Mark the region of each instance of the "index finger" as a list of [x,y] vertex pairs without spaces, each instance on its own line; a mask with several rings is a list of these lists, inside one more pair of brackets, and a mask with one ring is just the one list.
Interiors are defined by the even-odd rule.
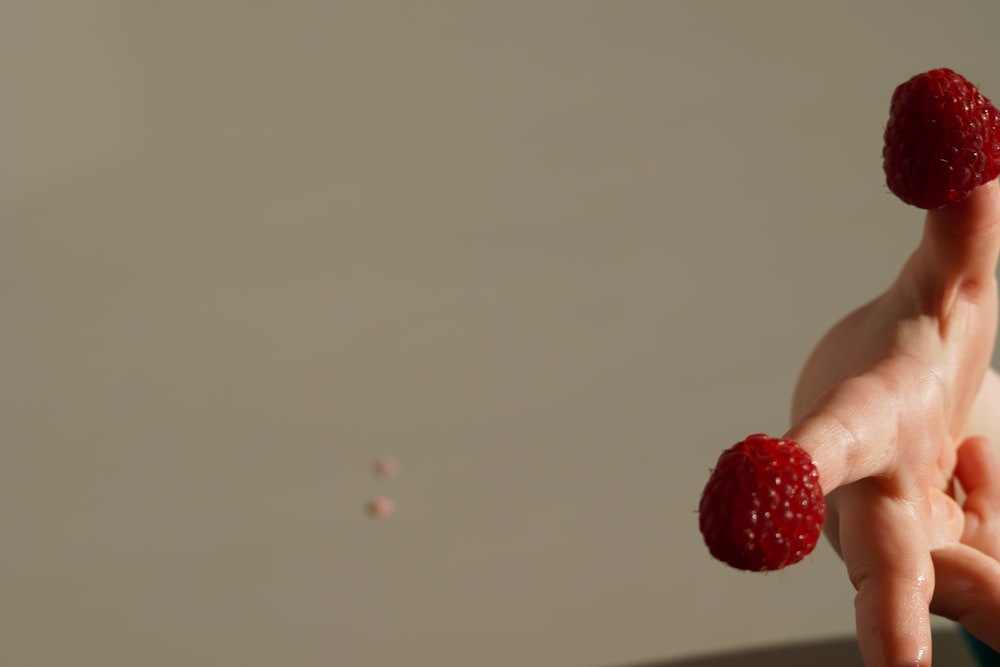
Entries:
[[884,495],[875,483],[863,482],[840,504],[841,520],[838,527],[843,558],[852,582],[858,592],[855,599],[857,636],[866,664],[872,667],[894,667],[898,665],[931,665],[930,603],[935,584],[934,569],[919,518],[907,502]]
[[870,477],[881,476],[888,472],[894,461],[900,436],[899,425],[907,405],[906,394],[915,389],[893,386],[885,376],[869,373],[850,378],[836,385],[821,398],[816,407],[787,432],[784,437],[796,442],[811,455],[819,471],[820,484],[824,494],[847,484]]

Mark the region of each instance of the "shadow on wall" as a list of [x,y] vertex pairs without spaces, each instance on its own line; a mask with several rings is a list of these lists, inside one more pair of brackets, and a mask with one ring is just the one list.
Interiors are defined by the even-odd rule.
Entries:
[[[864,667],[855,638],[851,637],[843,639],[787,645],[779,647],[732,652],[673,661],[640,664],[629,667],[800,667],[805,664],[811,667]],[[956,630],[943,630],[934,633],[934,663],[951,667],[975,667],[976,665],[965,639]]]

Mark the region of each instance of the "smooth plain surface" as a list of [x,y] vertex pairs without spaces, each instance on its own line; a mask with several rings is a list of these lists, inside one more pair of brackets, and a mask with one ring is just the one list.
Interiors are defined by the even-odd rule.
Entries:
[[[810,348],[832,321],[884,288],[919,236],[921,215],[887,194],[880,170],[881,134],[892,88],[920,70],[949,65],[1000,97],[995,38],[1000,6],[988,3],[610,2],[45,2],[8,0],[0,5],[0,636],[0,664],[20,667],[201,665],[577,667],[629,664],[852,635],[852,589],[826,543],[803,564],[769,576],[736,573],[710,560],[697,532],[697,496],[719,451],[750,432],[785,430],[792,384]],[[395,516],[373,521],[364,504],[378,494],[395,499]],[[375,479],[369,465],[381,454],[400,460],[397,478]]]

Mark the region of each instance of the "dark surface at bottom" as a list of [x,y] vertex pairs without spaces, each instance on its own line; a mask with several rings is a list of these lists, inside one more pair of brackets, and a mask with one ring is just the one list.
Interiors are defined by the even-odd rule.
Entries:
[[995,651],[968,632],[963,629],[963,633],[979,666],[980,667],[1000,667],[1000,653]]
[[[779,647],[745,650],[660,662],[637,663],[627,667],[801,667],[805,665],[812,667],[863,667],[860,651],[854,637],[841,639],[783,645]],[[946,629],[934,632],[933,645],[933,664],[945,667],[978,667],[966,639],[957,629]]]

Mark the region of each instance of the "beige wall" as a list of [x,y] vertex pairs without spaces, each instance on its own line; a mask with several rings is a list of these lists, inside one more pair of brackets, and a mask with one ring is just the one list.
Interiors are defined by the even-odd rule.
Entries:
[[[915,241],[921,217],[889,196],[881,180],[880,141],[891,88],[909,75],[935,66],[954,66],[1000,98],[996,34],[1000,4],[919,2],[165,2],[6,0],[0,6],[0,369],[0,664],[15,666],[205,665],[595,667],[737,647],[846,635],[853,629],[852,590],[826,544],[805,564],[766,577],[736,573],[712,561],[700,541],[694,509],[716,453],[749,432],[784,430],[791,385],[808,349],[833,319],[881,289]],[[364,502],[382,492],[396,499],[398,512],[382,522],[364,516]],[[375,480],[367,467],[381,453],[401,460],[398,479]]]

